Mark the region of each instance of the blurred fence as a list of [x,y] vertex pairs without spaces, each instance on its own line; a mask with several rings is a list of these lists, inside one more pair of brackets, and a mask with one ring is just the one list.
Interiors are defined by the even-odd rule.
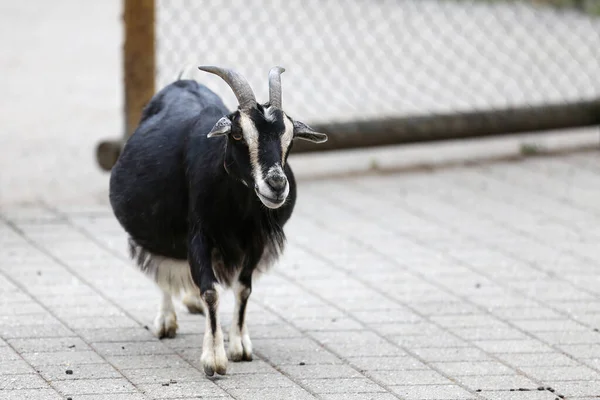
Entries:
[[[184,65],[212,64],[234,68],[247,77],[260,100],[268,99],[267,74],[271,66],[280,65],[286,68],[283,78],[283,102],[286,112],[330,134],[331,140],[325,145],[298,144],[294,151],[313,151],[589,125],[600,124],[600,17],[592,10],[599,2],[586,0],[471,1],[458,0],[156,0],[156,81],[157,89],[173,81]],[[217,77],[197,71],[195,77],[222,96],[229,107],[236,107],[235,98],[228,87]],[[541,3],[571,4],[575,7],[549,7]]]

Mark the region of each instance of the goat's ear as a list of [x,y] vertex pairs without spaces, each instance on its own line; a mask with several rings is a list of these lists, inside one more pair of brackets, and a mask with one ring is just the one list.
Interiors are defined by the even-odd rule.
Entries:
[[221,117],[223,118],[219,119],[210,132],[208,133],[207,138],[209,138],[226,135],[230,133],[232,124],[230,119],[227,117]]
[[316,143],[322,143],[326,142],[328,138],[326,134],[317,132],[307,125],[299,121],[293,121],[294,134],[294,138],[310,141]]

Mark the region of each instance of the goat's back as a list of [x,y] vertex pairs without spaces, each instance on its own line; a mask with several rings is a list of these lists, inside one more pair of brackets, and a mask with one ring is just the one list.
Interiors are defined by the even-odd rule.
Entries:
[[[110,202],[116,217],[125,230],[137,243],[153,253],[175,258],[187,258],[187,231],[188,189],[185,160],[186,145],[190,134],[205,136],[219,118],[229,112],[219,97],[203,85],[191,80],[181,80],[168,85],[154,96],[143,111],[139,126],[127,142],[117,162],[111,171],[110,186]],[[201,145],[207,147],[205,154],[218,153],[209,149],[218,145],[218,141],[202,140]]]

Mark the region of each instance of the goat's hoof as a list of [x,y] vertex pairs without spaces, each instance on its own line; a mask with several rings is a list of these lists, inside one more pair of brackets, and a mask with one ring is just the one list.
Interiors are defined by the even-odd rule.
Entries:
[[220,357],[215,357],[214,355],[204,356],[201,359],[203,368],[206,375],[210,377],[214,376],[215,372],[220,375],[226,375],[227,367],[227,358],[225,357],[223,358],[224,354]]
[[229,359],[235,362],[246,361],[252,361],[252,345],[249,337],[247,334],[242,336],[230,333],[229,340],[229,346],[228,351]]
[[211,377],[215,374],[214,367],[213,365],[204,364],[203,367],[204,371],[207,376]]
[[182,299],[183,304],[187,307],[188,311],[192,314],[204,314],[204,307],[202,301],[200,297],[187,294]]
[[178,328],[176,314],[173,312],[164,314],[162,313],[158,314],[154,322],[155,334],[159,339],[166,338],[175,338],[176,334]]
[[221,346],[216,346],[215,353],[215,370],[218,374],[223,375],[225,375],[227,370],[228,364],[228,359],[223,345],[221,341]]

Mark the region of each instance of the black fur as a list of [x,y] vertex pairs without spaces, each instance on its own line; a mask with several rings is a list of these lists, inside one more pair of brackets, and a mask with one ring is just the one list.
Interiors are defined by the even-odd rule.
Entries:
[[[282,251],[285,240],[283,226],[292,214],[296,198],[296,185],[291,168],[285,163],[284,170],[289,183],[289,193],[286,203],[278,209],[269,209],[261,203],[254,191],[248,150],[243,142],[231,138],[239,127],[236,122],[238,111],[230,113],[217,95],[201,84],[190,80],[180,80],[169,85],[154,96],[144,110],[139,126],[127,142],[119,159],[111,172],[110,185],[110,202],[118,220],[134,242],[146,251],[157,255],[177,259],[186,259],[190,262],[193,280],[202,292],[211,288],[209,281],[216,279],[227,285],[237,269],[254,269],[266,247],[273,248],[275,255]],[[266,150],[261,149],[260,161],[270,162],[272,157],[281,157],[280,135],[282,131],[284,114],[280,112],[273,122],[265,120],[260,105],[251,115],[260,133],[260,140]],[[216,121],[228,114],[233,124],[229,137],[206,138]],[[212,271],[211,259],[214,248],[221,255],[223,271]]]

